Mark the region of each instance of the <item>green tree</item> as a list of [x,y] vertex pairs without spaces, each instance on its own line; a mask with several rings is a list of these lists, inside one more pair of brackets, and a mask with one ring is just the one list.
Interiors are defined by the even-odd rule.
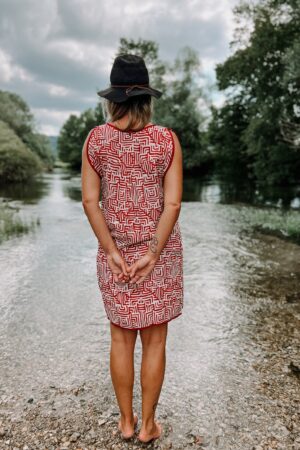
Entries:
[[300,112],[300,41],[296,41],[291,48],[288,49],[285,55],[284,59],[286,66],[283,81],[284,88],[293,96],[296,106],[293,114],[286,113],[282,115],[281,124],[281,132],[285,141],[293,147],[294,149],[299,151],[300,147],[300,121],[295,119],[295,115],[299,120]]
[[50,142],[48,137],[37,132],[34,117],[25,101],[20,96],[15,93],[7,91],[0,91],[0,119],[7,124],[24,143],[28,147],[42,160],[45,168],[52,170],[54,163],[54,159],[51,148]]
[[253,175],[251,168],[251,159],[247,152],[247,146],[243,139],[243,134],[249,123],[249,119],[247,110],[243,104],[242,99],[235,98],[233,102],[228,101],[224,107],[219,109],[212,107],[212,118],[209,125],[208,134],[208,139],[213,148],[215,163],[215,167],[217,171],[223,178],[231,180],[234,179],[244,180],[245,178],[252,179]]
[[33,130],[34,122],[34,117],[25,101],[21,97],[15,93],[7,91],[0,91],[0,120],[8,124],[9,126],[16,134],[22,141],[25,136]]
[[82,160],[82,147],[87,135],[88,135],[89,131],[100,123],[104,123],[104,118],[102,112],[101,106],[98,104],[95,109],[90,108],[82,113],[79,117],[75,115],[70,116],[61,129],[57,142],[58,150],[58,155],[61,160],[70,164],[70,167],[76,169],[80,169]]
[[8,125],[8,124],[0,120],[0,177],[2,182],[25,182],[29,180],[34,176],[38,174],[42,171],[42,164],[40,158],[30,150]]
[[54,166],[55,158],[51,147],[51,143],[49,139],[46,135],[40,133],[36,133],[28,132],[24,138],[24,142],[35,154],[39,156],[43,163],[44,167],[48,170],[52,170]]
[[[235,52],[224,63],[217,66],[217,77],[219,88],[226,91],[231,105],[235,102],[239,105],[242,97],[249,120],[244,123],[246,129],[240,129],[240,139],[243,141],[239,151],[245,156],[245,143],[250,162],[249,171],[254,174],[258,182],[272,184],[285,184],[299,181],[300,167],[299,153],[286,140],[283,133],[283,123],[299,124],[299,112],[296,107],[300,89],[298,67],[291,60],[291,54],[294,55],[300,38],[300,0],[263,0],[258,3],[241,3],[235,10],[237,22],[243,25],[236,30],[236,39],[231,45],[236,47]],[[227,152],[229,143],[225,138],[223,151]],[[293,95],[289,92],[292,87]]]
[[199,104],[200,100],[206,102],[203,91],[199,84],[201,77],[201,64],[197,52],[188,47],[184,47],[180,51],[174,62],[169,69],[169,73],[171,80],[167,83],[164,99],[157,107],[157,115],[161,123],[172,128],[180,138],[183,150],[183,162],[186,169],[198,168],[209,159],[209,155],[206,144],[204,146],[206,117],[201,111]]

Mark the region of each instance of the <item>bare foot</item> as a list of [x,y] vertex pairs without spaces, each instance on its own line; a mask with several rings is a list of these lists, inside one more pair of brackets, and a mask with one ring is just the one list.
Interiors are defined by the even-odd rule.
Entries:
[[125,439],[130,439],[134,434],[134,429],[136,426],[138,422],[138,418],[136,414],[134,414],[134,425],[133,429],[132,426],[128,426],[128,425],[123,429],[121,422],[121,419],[120,419],[118,424],[118,428],[121,433],[122,437]]
[[144,431],[141,430],[138,436],[138,439],[142,442],[143,442],[147,443],[152,441],[155,439],[160,438],[160,437],[162,433],[162,427],[159,421],[154,421],[154,425],[152,429],[149,431],[148,432]]

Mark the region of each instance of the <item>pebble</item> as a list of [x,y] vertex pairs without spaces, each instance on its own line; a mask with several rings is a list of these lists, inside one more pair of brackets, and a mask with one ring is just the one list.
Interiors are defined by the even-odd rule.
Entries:
[[72,442],[76,442],[79,438],[81,435],[80,433],[76,432],[72,434],[70,438],[71,443]]

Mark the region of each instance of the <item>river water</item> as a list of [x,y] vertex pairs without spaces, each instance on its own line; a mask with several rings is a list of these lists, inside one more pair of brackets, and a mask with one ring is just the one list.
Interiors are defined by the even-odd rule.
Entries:
[[[170,322],[167,343],[167,365],[164,383],[156,414],[163,426],[163,437],[153,445],[159,448],[199,448],[229,450],[300,449],[299,384],[300,274],[300,246],[277,238],[246,231],[241,212],[245,205],[213,202],[183,201],[180,219],[184,250],[184,307],[182,316]],[[22,205],[21,215],[25,218],[39,218],[40,224],[35,230],[4,242],[0,249],[1,318],[0,333],[0,448],[58,449],[71,448],[141,448],[136,441],[124,444],[116,432],[118,410],[109,374],[110,333],[96,278],[96,262],[97,244],[82,207],[79,176],[71,176],[59,168],[53,174],[45,175],[34,200],[31,193],[21,189],[14,203]],[[137,340],[135,358],[136,369],[134,406],[140,418],[139,366],[141,359],[141,342]],[[77,431],[79,436],[70,438]]]

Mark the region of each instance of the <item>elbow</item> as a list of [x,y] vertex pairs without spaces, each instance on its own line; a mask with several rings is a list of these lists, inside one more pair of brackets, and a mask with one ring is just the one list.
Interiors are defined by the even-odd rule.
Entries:
[[94,208],[99,206],[99,203],[96,202],[95,199],[83,198],[82,200],[82,204],[83,208],[86,213],[91,209],[95,209]]
[[82,206],[85,213],[86,214],[87,214],[88,208],[88,206],[87,201],[82,201]]
[[181,209],[181,202],[168,202],[166,203],[165,203],[164,207],[166,208],[170,208],[178,212],[179,213]]

